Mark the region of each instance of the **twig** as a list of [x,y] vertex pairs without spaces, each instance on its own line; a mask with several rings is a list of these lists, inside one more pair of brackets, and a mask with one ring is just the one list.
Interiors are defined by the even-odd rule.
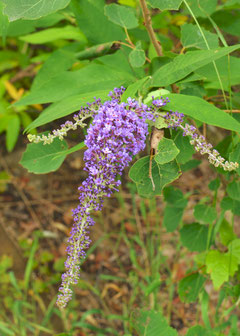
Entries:
[[206,123],[203,123],[203,135],[206,139],[206,137],[207,130]]
[[154,150],[152,147],[150,151],[150,155],[149,170],[149,177],[152,183],[153,191],[155,191],[155,185],[152,175],[152,161],[154,154]]
[[147,30],[151,41],[156,51],[158,56],[163,56],[162,52],[162,48],[160,43],[157,39],[155,33],[153,29],[152,24],[151,16],[146,4],[145,0],[140,0],[140,5],[142,9],[143,15],[144,20],[145,24]]
[[157,129],[157,128],[153,126],[152,129],[152,131],[150,139],[150,144],[151,148],[150,153],[149,173],[149,177],[151,180],[153,188],[153,191],[155,191],[155,186],[152,175],[152,160],[154,155],[156,154],[159,142],[160,142],[164,135],[164,130]]
[[240,110],[236,109],[237,110],[224,110],[224,112],[231,113],[240,113]]

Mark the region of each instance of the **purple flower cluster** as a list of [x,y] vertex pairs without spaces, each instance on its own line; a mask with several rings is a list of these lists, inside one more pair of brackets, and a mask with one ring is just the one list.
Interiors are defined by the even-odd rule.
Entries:
[[207,153],[209,162],[216,167],[220,167],[227,171],[231,171],[237,169],[239,165],[237,162],[230,162],[226,161],[223,157],[221,157],[218,151],[212,148],[214,147],[209,143],[208,143],[203,135],[199,135],[196,131],[196,127],[188,124],[182,125],[184,116],[182,113],[175,112],[167,113],[164,117],[168,123],[168,127],[173,128],[181,128],[183,131],[183,136],[190,136],[191,138],[190,142],[194,147],[196,151],[201,152],[199,153],[203,155]]
[[144,104],[140,105],[135,99],[128,98],[127,103],[120,103],[120,97],[124,88],[116,89],[110,93],[111,100],[101,104],[96,112],[93,116],[93,121],[88,130],[85,143],[88,148],[84,153],[85,169],[88,173],[88,177],[79,188],[80,193],[79,204],[73,211],[74,219],[74,223],[68,243],[67,251],[68,257],[65,263],[66,271],[62,276],[62,284],[59,289],[60,293],[58,297],[57,303],[59,307],[65,307],[72,295],[71,285],[76,284],[80,275],[80,265],[86,255],[85,251],[91,242],[89,238],[89,227],[95,223],[90,216],[92,211],[101,210],[104,196],[109,197],[120,185],[120,180],[116,180],[117,175],[121,175],[123,170],[129,163],[132,159],[132,156],[144,149],[146,136],[148,131],[148,126],[145,119],[153,119],[153,115],[148,111],[152,110]]

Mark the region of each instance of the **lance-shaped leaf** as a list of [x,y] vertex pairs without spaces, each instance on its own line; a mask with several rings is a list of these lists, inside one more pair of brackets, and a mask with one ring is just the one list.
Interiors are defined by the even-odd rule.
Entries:
[[152,86],[166,86],[176,82],[181,79],[185,77],[197,69],[234,51],[240,48],[240,44],[236,44],[238,45],[210,50],[190,51],[183,55],[180,55],[174,58],[172,62],[170,62],[163,66],[158,69],[153,75]]
[[194,118],[205,123],[209,124],[226,129],[238,132],[240,132],[240,123],[230,115],[227,113],[202,99],[198,97],[186,95],[176,94],[168,94],[167,96],[169,97],[170,103],[166,104],[162,109],[169,111],[173,110],[174,111],[178,111],[184,114]]

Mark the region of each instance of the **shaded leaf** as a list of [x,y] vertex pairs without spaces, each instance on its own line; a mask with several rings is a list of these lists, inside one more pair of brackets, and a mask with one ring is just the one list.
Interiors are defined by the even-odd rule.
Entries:
[[131,51],[129,55],[129,59],[130,63],[132,66],[137,68],[142,66],[145,62],[145,53],[143,49],[142,48],[140,40],[136,45],[136,48]]
[[240,174],[240,142],[233,151],[233,152],[230,153],[229,158],[230,161],[239,163],[239,167],[236,170],[239,176]]
[[193,146],[190,144],[188,136],[183,136],[182,132],[180,131],[178,132],[177,132],[175,136],[173,135],[174,142],[178,149],[179,149],[179,153],[176,158],[178,162],[178,163],[183,164],[189,161],[194,153],[195,152]]
[[[196,25],[190,24],[184,24],[181,28],[181,39],[182,45],[186,48],[191,48],[193,47],[201,49],[208,49],[208,48],[201,33]],[[218,47],[219,44],[217,35],[212,33],[208,31],[203,28],[201,28],[207,41],[210,48],[210,49],[214,49]]]
[[13,149],[17,141],[19,133],[20,127],[20,120],[18,116],[19,115],[12,115],[9,119],[7,124],[6,133],[6,146],[8,151],[11,152]]
[[189,275],[184,278],[179,282],[178,289],[178,293],[180,298],[182,302],[191,303],[189,302],[194,302],[196,301],[201,290],[206,280],[202,275],[198,273],[194,273],[194,274]]
[[58,28],[51,28],[47,29],[27,35],[20,37],[20,40],[33,44],[43,44],[51,42],[56,40],[63,39],[69,39],[74,40],[81,41],[85,44],[87,42],[85,37],[80,31],[78,28],[71,25],[66,25],[66,26]]
[[235,200],[240,201],[240,182],[238,181],[232,181],[232,182],[228,184],[227,188],[227,192],[230,197]]
[[105,15],[109,18],[109,20],[116,24],[126,28],[130,29],[134,28],[138,26],[138,21],[135,15],[135,14],[134,10],[128,7],[123,6],[115,4],[109,4],[111,5],[106,5],[104,8]]
[[216,10],[217,3],[217,0],[187,0],[187,2],[193,12],[195,16],[200,17],[206,17],[206,12],[209,16],[210,15]]
[[179,207],[175,207],[174,205],[167,204],[164,210],[164,213],[163,224],[166,228],[168,232],[172,232],[177,228],[181,221],[183,215],[184,209]]
[[183,246],[187,247],[191,252],[195,251],[200,252],[204,251],[207,247],[208,230],[207,226],[196,223],[191,223],[193,224],[188,224],[183,226],[183,227],[180,231],[181,243],[182,241]]
[[125,34],[122,28],[109,21],[107,17],[104,14],[104,10],[105,0],[93,0],[95,1],[87,0],[71,0],[71,7],[76,17],[77,22],[81,30],[92,44],[97,44],[125,39]]
[[219,231],[220,240],[223,245],[227,246],[230,242],[236,238],[236,235],[234,234],[232,226],[230,225],[228,221],[224,218],[221,224]]
[[216,219],[217,215],[216,209],[210,206],[208,206],[204,204],[197,204],[194,208],[194,216],[196,219],[197,220],[204,223],[209,224],[211,223]]

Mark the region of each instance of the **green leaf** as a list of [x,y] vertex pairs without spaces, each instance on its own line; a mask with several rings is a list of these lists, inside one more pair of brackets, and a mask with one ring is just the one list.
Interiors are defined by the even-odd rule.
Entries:
[[166,226],[167,232],[172,232],[177,228],[180,223],[181,222],[184,210],[185,209],[178,207],[173,206],[175,205],[167,204],[164,210],[163,226],[164,224],[165,228]]
[[6,146],[8,151],[11,152],[13,149],[17,141],[19,133],[20,127],[20,120],[18,116],[19,115],[12,115],[8,122],[6,130]]
[[[197,26],[192,24],[184,24],[181,28],[181,39],[182,45],[186,48],[191,48],[193,47],[201,49],[208,49],[204,40]],[[210,49],[214,49],[218,47],[219,46],[218,37],[217,35],[212,33],[208,31],[203,28],[201,28],[207,41],[210,48]]]
[[125,34],[122,28],[109,21],[107,17],[104,14],[104,10],[105,0],[71,0],[71,7],[76,17],[77,22],[81,30],[92,44],[97,44],[101,43],[122,40],[122,42],[125,38]]
[[240,239],[233,239],[235,240],[231,241],[228,247],[228,254],[230,257],[233,256],[235,257],[239,265],[240,263]]
[[187,333],[186,336],[216,336],[216,335],[213,331],[209,331],[209,330],[199,325],[197,325],[195,326],[190,328]]
[[166,104],[162,109],[169,111],[171,110],[175,111],[177,110],[184,114],[194,118],[205,123],[233,131],[240,132],[240,123],[232,117],[227,113],[219,109],[213,105],[198,97],[184,95],[178,94],[169,94],[170,103]]
[[61,73],[53,78],[51,78],[37,89],[30,92],[30,94],[24,97],[14,104],[18,106],[33,104],[55,102],[76,94],[84,94],[96,91],[100,88],[103,90],[110,90],[114,87],[118,87],[127,82],[133,81],[134,77],[128,73],[115,71],[109,67],[97,64],[91,64],[81,69],[73,72],[65,71]]
[[221,208],[226,211],[229,210],[231,210],[233,214],[238,215],[239,217],[240,213],[240,201],[233,199],[229,197],[224,197],[222,201],[221,202]]
[[[224,90],[229,90],[229,87],[233,85],[238,85],[240,82],[240,76],[239,72],[240,64],[240,59],[236,57],[230,56],[225,56],[220,59],[218,59],[215,63],[219,73],[223,86]],[[220,84],[216,70],[212,63],[198,69],[193,73],[200,76],[205,82],[205,88],[220,88]]]
[[178,291],[179,296],[182,302],[187,303],[194,302],[196,301],[201,290],[206,280],[202,275],[198,273],[194,273],[194,274],[189,275],[184,278],[179,282]]
[[211,250],[207,255],[206,259],[207,273],[209,273],[212,280],[213,281],[214,289],[218,290],[224,282],[229,280],[229,276],[233,276],[236,271],[238,267],[238,262],[235,256],[231,256],[225,253],[225,254],[218,252],[220,251]]
[[230,197],[235,200],[240,201],[240,182],[238,181],[232,181],[232,182],[228,184],[227,188],[227,192]]
[[161,10],[161,11],[166,10],[178,10],[182,2],[182,0],[148,0],[148,2],[152,8],[157,8]]
[[204,223],[209,224],[211,223],[216,219],[217,215],[216,209],[210,206],[208,206],[204,204],[197,204],[194,208],[194,216],[196,219],[197,220]]
[[199,164],[201,164],[201,161],[199,160],[194,160],[196,159],[192,160],[191,160],[181,165],[181,169],[183,173],[184,172],[195,168],[198,167]]
[[72,153],[82,149],[86,147],[86,146],[84,142],[84,141],[70,148],[59,153],[55,155],[55,158],[62,156],[64,156],[65,159],[66,155],[68,155]]
[[207,249],[207,244],[208,232],[208,228],[207,226],[196,223],[191,223],[193,224],[188,224],[183,226],[183,227],[180,231],[181,243],[182,241],[183,246],[187,247],[190,251],[194,251],[201,252]]
[[150,77],[151,76],[148,76],[138,80],[132,84],[129,85],[126,90],[123,94],[121,98],[121,102],[127,102],[127,98],[129,97],[134,98],[139,92],[142,88],[146,82]]
[[174,186],[170,186],[165,188],[163,193],[165,202],[166,202],[178,208],[185,208],[185,207],[187,204],[187,200],[184,196],[181,190],[173,187]]
[[156,195],[161,195],[163,187],[176,179],[180,176],[179,167],[175,161],[162,165],[157,164],[155,160],[152,161],[152,175],[154,182],[155,186],[155,190],[153,190],[152,182],[149,177],[149,163],[151,157],[147,156],[140,159],[136,162],[134,164],[131,168],[129,173],[129,177],[135,182],[137,186],[138,192],[141,196],[148,197],[152,197]]
[[139,312],[134,314],[134,318],[133,325],[134,329],[136,329],[138,335],[151,336],[176,336],[178,335],[177,331],[169,326],[161,312],[157,312],[152,310],[148,311],[143,311],[143,310]]
[[78,28],[71,25],[66,25],[66,26],[58,28],[51,28],[47,29],[34,33],[20,37],[20,40],[33,44],[43,44],[51,42],[56,40],[63,39],[68,39],[80,41],[84,43],[86,43],[87,42],[85,37],[80,31]]
[[108,96],[109,90],[100,90],[102,91],[97,91],[89,93],[76,95],[65,98],[64,99],[49,106],[24,130],[29,131],[36,127],[38,127],[48,123],[54,120],[61,118],[70,114],[76,111],[80,110],[81,107],[87,106],[87,103],[90,102],[90,103],[94,101],[94,97],[100,98],[103,102],[109,98]]
[[64,8],[69,4],[70,0],[47,1],[43,0],[28,0],[27,2],[23,2],[20,0],[2,0],[6,5],[4,12],[9,18],[9,21],[12,21],[20,19],[30,19],[28,20],[36,19],[49,14],[57,11]]
[[215,178],[217,179],[213,179],[208,185],[208,188],[213,191],[217,191],[219,189],[221,182],[219,178]]
[[26,150],[23,154],[20,164],[30,172],[37,174],[42,174],[57,170],[60,167],[66,156],[66,155],[57,156],[67,149],[67,144],[65,140],[62,141],[55,137],[53,143],[45,145],[42,143],[34,144],[36,143],[28,144]]
[[107,5],[104,7],[104,11],[105,15],[109,18],[109,20],[118,25],[125,28],[129,29],[136,28],[138,25],[138,21],[135,15],[135,11],[131,8],[115,4],[109,4],[111,5]]
[[190,51],[183,55],[180,55],[176,57],[170,62],[163,66],[154,73],[152,81],[152,86],[166,86],[176,82],[190,74],[190,73],[203,66],[228,54],[238,49],[239,49],[240,45],[238,43],[237,45],[229,47],[220,48],[212,50],[208,50]]
[[232,226],[230,225],[228,221],[224,218],[221,224],[219,231],[220,240],[223,245],[227,246],[230,242],[236,238],[236,235],[234,234]]
[[45,83],[46,83],[52,78],[67,70],[73,65],[76,60],[74,53],[66,50],[60,49],[58,49],[51,54],[46,61],[42,66],[35,77],[31,88],[32,91],[40,87]]
[[240,19],[240,14],[238,10],[233,10],[225,11],[227,10],[223,10],[221,11],[217,11],[217,12],[213,14],[212,18],[219,27],[221,27],[221,30],[233,35],[239,37],[240,33],[240,27],[239,23]]
[[217,3],[217,0],[187,0],[187,2],[193,12],[195,16],[200,17],[206,17],[206,12],[209,16],[210,15],[216,10]]
[[164,193],[164,199],[167,203],[166,208],[165,206],[164,213],[163,224],[166,228],[168,232],[172,232],[177,228],[181,221],[184,210],[188,202],[181,191],[181,190],[177,189],[172,186],[171,186],[164,188],[163,195]]
[[0,34],[2,37],[2,45],[5,46],[7,33],[8,31],[9,26],[9,22],[7,17],[3,12],[4,5],[1,1],[0,6]]
[[182,132],[180,131],[181,132],[177,132],[175,136],[173,136],[174,142],[175,144],[179,150],[179,154],[177,155],[177,159],[178,163],[183,164],[184,164],[189,161],[194,153],[194,149],[192,145],[190,144],[188,136],[183,136]]
[[231,152],[229,156],[229,160],[233,162],[237,162],[239,163],[239,167],[236,170],[239,176],[240,174],[240,142],[233,151],[234,152]]
[[164,164],[169,162],[176,158],[179,152],[179,150],[174,143],[174,141],[170,139],[164,138],[162,138],[159,143],[158,146],[157,153],[154,157],[154,160],[159,164]]
[[142,48],[141,43],[139,40],[136,45],[136,48],[131,51],[129,55],[129,61],[132,66],[137,68],[143,66],[143,65],[145,62],[145,53],[143,49]]

